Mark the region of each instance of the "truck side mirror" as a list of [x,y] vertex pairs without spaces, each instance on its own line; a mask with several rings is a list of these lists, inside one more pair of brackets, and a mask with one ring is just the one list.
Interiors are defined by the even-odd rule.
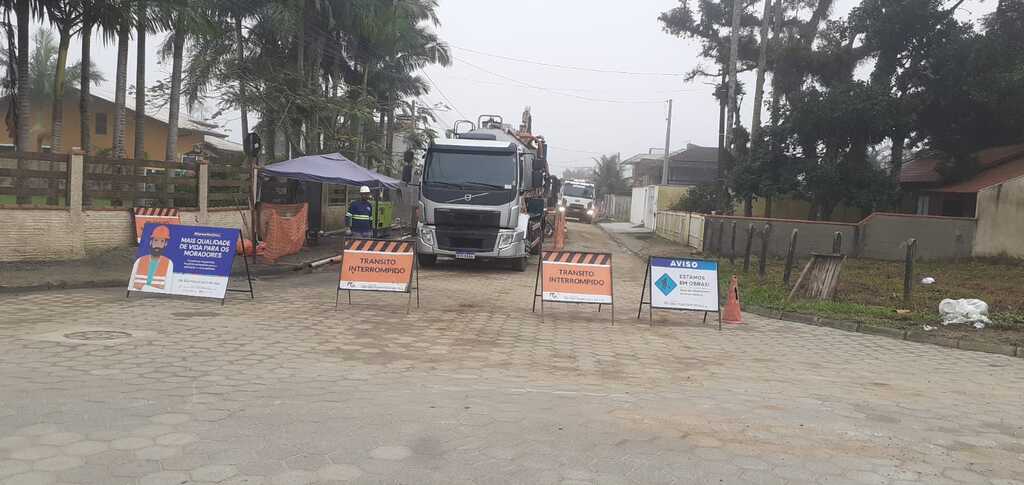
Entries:
[[407,184],[411,183],[413,176],[413,167],[410,163],[403,166],[401,180]]
[[545,207],[545,201],[543,198],[536,197],[527,199],[527,213],[531,215],[539,215],[544,213]]
[[541,170],[532,170],[532,181],[531,188],[540,188],[544,186],[544,172]]

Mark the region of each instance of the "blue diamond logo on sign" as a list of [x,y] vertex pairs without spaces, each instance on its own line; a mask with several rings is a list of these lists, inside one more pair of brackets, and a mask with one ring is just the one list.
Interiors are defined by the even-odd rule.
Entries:
[[663,274],[661,278],[660,278],[655,282],[655,286],[666,296],[667,296],[678,286],[668,274]]

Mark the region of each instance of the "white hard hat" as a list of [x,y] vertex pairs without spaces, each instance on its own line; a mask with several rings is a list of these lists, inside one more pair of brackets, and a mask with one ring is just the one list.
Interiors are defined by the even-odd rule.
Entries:
[[361,186],[359,191],[361,194],[364,193],[370,193],[371,191],[369,187],[367,186]]

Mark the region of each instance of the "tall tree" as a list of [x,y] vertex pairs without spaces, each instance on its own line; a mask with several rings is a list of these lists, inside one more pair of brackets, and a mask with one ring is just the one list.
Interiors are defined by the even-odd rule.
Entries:
[[164,159],[168,161],[176,161],[179,129],[179,120],[181,100],[182,67],[186,33],[186,26],[179,21],[171,34],[172,50],[172,67],[170,87],[168,114],[168,128]]
[[150,20],[146,0],[139,0],[137,4],[136,39],[137,44],[136,57],[135,108],[135,115],[134,144],[133,157],[140,160],[146,158],[145,148],[146,94],[146,67],[147,63],[146,40]]
[[764,87],[767,68],[767,59],[769,43],[769,26],[772,20],[773,15],[772,6],[772,0],[763,0],[764,8],[764,12],[762,18],[759,41],[760,42],[755,85],[755,92],[751,128],[751,142],[754,144],[760,144],[761,115],[764,102]]
[[68,0],[56,2],[45,2],[47,16],[56,29],[59,37],[55,70],[53,80],[51,126],[51,147],[54,152],[63,152],[63,145],[64,96],[66,80],[66,67],[71,37],[75,35],[80,27],[84,13],[82,9],[82,3],[77,0]]
[[18,151],[29,151],[35,148],[30,139],[32,118],[31,113],[31,99],[29,71],[29,33],[31,14],[31,0],[14,0],[14,7],[17,23],[17,92],[16,96],[17,102],[17,129],[16,146]]
[[115,83],[114,126],[112,141],[112,152],[114,158],[124,158],[126,154],[126,131],[127,117],[126,106],[128,61],[130,36],[134,20],[135,7],[127,0],[122,0],[118,6],[118,11],[122,14],[116,23],[117,53]]
[[734,124],[734,118],[737,113],[737,81],[739,57],[739,46],[741,22],[742,0],[733,0],[731,5],[732,9],[731,14],[730,43],[728,67],[729,84],[728,98],[727,127],[725,137],[725,143],[726,147],[730,152],[735,153],[735,149],[731,142],[733,139],[732,133]]
[[110,32],[111,27],[115,25],[121,14],[112,0],[81,0],[83,14],[81,32],[81,53],[80,76],[81,80],[80,95],[80,120],[81,148],[88,154],[92,152],[91,133],[91,89],[93,68],[91,55],[92,37],[95,29],[101,29],[105,32]]
[[611,194],[622,194],[627,192],[629,188],[622,174],[621,162],[618,154],[613,155],[601,155],[599,158],[595,158],[595,164],[592,177],[595,185],[597,197],[601,197]]

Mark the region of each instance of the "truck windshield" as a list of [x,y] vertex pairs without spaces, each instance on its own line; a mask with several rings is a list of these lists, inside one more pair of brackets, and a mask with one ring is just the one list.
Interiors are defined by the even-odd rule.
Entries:
[[512,189],[515,185],[518,165],[514,156],[509,153],[471,153],[449,152],[432,152],[427,156],[424,178],[426,184],[436,183],[446,185],[455,185],[468,188],[479,187],[501,189]]
[[564,195],[567,196],[583,198],[589,199],[593,199],[594,195],[594,188],[590,186],[583,186],[579,185],[565,184],[563,190]]

